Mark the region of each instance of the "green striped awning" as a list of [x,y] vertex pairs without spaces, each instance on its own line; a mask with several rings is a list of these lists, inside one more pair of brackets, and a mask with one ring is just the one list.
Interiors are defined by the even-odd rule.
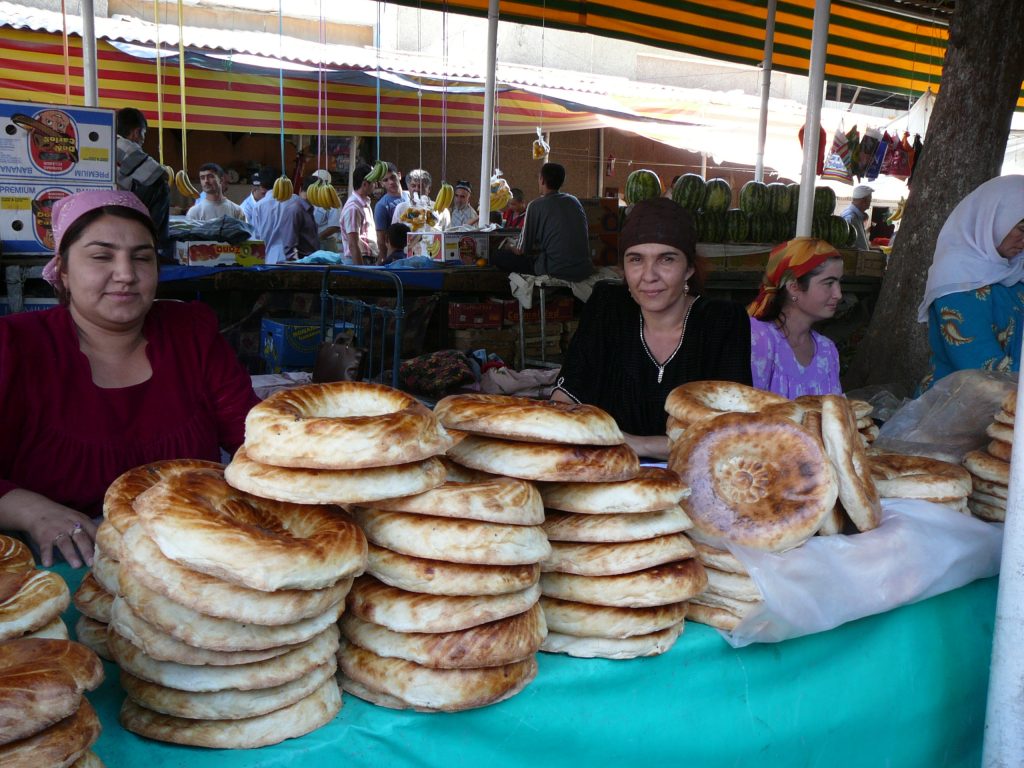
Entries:
[[[589,32],[733,62],[757,65],[762,61],[767,11],[764,0],[500,0],[500,20]],[[948,30],[940,17],[931,22],[877,9],[832,1],[825,75],[828,80],[909,94],[938,89]],[[808,71],[815,0],[778,0],[773,68],[803,75]],[[408,6],[486,16],[488,0],[390,0]]]

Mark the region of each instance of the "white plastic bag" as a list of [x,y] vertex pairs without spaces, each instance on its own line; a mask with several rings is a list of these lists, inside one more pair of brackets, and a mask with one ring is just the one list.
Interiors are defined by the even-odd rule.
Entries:
[[730,544],[728,548],[746,568],[764,597],[764,604],[744,619],[733,632],[721,634],[735,648],[758,642],[775,642],[831,629],[843,623],[923,600],[999,572],[1003,525],[984,522],[932,502],[904,499],[883,499],[883,522],[877,529],[854,535],[816,536],[800,547],[776,555]]

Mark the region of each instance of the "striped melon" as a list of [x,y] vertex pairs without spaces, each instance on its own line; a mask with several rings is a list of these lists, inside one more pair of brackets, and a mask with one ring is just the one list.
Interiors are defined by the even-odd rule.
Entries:
[[672,199],[683,208],[692,211],[700,209],[704,200],[706,189],[704,178],[697,174],[690,173],[679,176],[672,188]]
[[846,247],[849,237],[851,229],[851,225],[841,216],[833,215],[829,217],[830,221],[830,235],[828,240],[836,249]]
[[718,178],[707,181],[706,186],[706,192],[703,204],[703,210],[707,212],[724,214],[728,210],[731,205],[732,199],[732,192],[731,187],[725,179]]
[[655,172],[647,169],[639,169],[629,174],[625,187],[625,201],[629,206],[644,200],[659,197],[663,192],[660,179]]
[[761,213],[759,214],[752,214],[750,218],[750,241],[756,243],[768,243],[773,241],[774,219],[767,214]]
[[778,182],[767,184],[769,203],[769,208],[768,212],[780,216],[785,216],[789,214],[791,206],[795,206],[795,202],[792,197],[790,188],[786,185]]
[[705,211],[698,216],[698,238],[700,242],[715,243],[720,243],[725,241],[726,237],[726,216],[722,213]]
[[769,197],[768,186],[764,183],[752,180],[745,183],[740,191],[739,200],[739,208],[751,214],[763,214],[769,212]]
[[730,242],[744,242],[748,239],[750,214],[739,208],[727,210],[725,222],[726,233],[726,240]]
[[837,201],[835,193],[830,187],[816,187],[814,193],[813,214],[815,217],[822,216],[829,216],[834,215]]

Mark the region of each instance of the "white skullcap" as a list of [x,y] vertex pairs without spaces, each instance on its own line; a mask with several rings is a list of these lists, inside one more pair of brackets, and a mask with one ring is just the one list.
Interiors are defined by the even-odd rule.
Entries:
[[857,185],[852,192],[852,199],[856,200],[866,198],[872,195],[873,191],[873,188],[867,185]]
[[320,169],[315,171],[313,175],[320,179],[322,181],[329,184],[332,182],[332,178],[330,172],[325,169]]

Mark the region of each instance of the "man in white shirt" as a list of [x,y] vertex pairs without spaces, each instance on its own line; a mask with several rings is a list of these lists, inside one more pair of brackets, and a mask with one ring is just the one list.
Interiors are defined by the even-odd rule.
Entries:
[[351,263],[358,265],[376,263],[377,255],[377,245],[372,211],[370,207],[370,200],[373,184],[364,179],[372,171],[368,164],[362,164],[354,169],[352,180],[352,190],[341,211],[340,224],[343,254],[351,259]]
[[480,218],[471,203],[472,188],[468,181],[457,181],[454,187],[454,198],[450,213],[451,217],[450,222],[451,227],[464,227],[475,226]]
[[186,215],[189,220],[208,221],[229,216],[246,222],[246,216],[240,206],[224,197],[222,184],[223,170],[217,163],[207,163],[200,166],[199,173],[200,184],[205,196],[196,202]]
[[250,193],[240,206],[247,222],[254,223],[253,212],[257,203],[268,193],[269,187],[264,184],[272,184],[274,180],[264,180],[259,170],[252,174],[251,180],[252,188]]
[[872,203],[873,188],[867,185],[858,185],[853,190],[851,204],[839,214],[852,225],[856,233],[856,240],[855,247],[859,250],[869,250],[869,244],[864,224]]

